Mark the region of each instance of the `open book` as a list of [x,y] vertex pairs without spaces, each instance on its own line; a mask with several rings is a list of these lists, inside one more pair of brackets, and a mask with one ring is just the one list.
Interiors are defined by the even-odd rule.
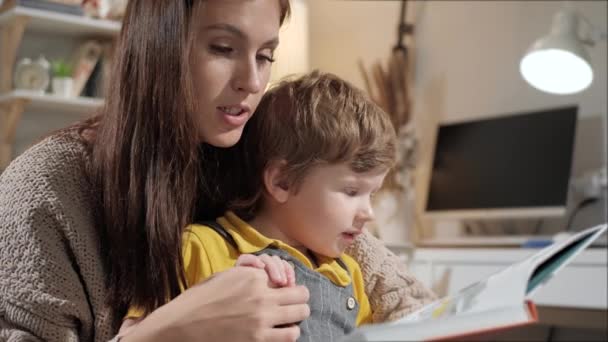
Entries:
[[475,283],[461,290],[457,293],[438,300],[395,322],[368,325],[357,329],[342,340],[346,342],[357,341],[405,341],[438,340],[462,338],[537,322],[538,319],[534,303],[530,299],[531,295],[550,279],[557,272],[597,238],[606,231],[608,225],[604,224],[580,232],[565,240],[556,242],[531,256],[481,281]]

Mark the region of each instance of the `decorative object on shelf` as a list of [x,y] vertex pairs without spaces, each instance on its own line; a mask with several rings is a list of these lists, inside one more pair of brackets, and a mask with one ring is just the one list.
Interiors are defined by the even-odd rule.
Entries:
[[63,60],[56,60],[51,63],[53,79],[52,77],[52,88],[53,94],[63,97],[73,97],[72,87],[73,89],[72,66]]
[[571,183],[572,190],[578,199],[576,205],[570,212],[564,228],[566,232],[575,230],[575,219],[577,215],[581,210],[594,204],[604,204],[603,206],[597,205],[598,210],[603,210],[600,208],[604,207],[608,196],[607,192],[608,188],[608,180],[606,166],[604,166],[598,169],[589,171],[584,173],[578,177],[573,179]]
[[[31,59],[19,61],[17,57],[19,49],[27,39],[24,33],[26,29],[31,33],[36,34],[65,36],[71,39],[88,39],[93,37],[102,44],[104,62],[95,81],[90,74],[82,78],[81,90],[88,84],[103,84],[110,68],[115,40],[121,29],[121,22],[111,20],[99,20],[83,16],[70,15],[66,12],[50,9],[34,8],[44,2],[52,2],[56,5],[73,5],[79,7],[82,0],[29,0],[34,5],[27,7],[24,0],[0,0],[0,30],[3,32],[0,45],[0,173],[13,158],[17,132],[23,113],[30,111],[47,115],[61,114],[66,115],[89,115],[103,104],[103,92],[95,90],[102,87],[91,87],[92,91],[98,98],[89,98],[69,96],[63,97],[45,93],[51,82],[50,64]],[[77,66],[73,60],[67,59],[76,73]],[[99,61],[90,67],[99,66]]]
[[104,19],[117,20],[121,19],[124,15],[127,7],[128,0],[83,0],[82,4],[85,14],[91,17]]
[[94,40],[88,40],[77,48],[74,54],[73,61],[74,68],[72,76],[74,80],[72,95],[75,96],[80,96],[96,65],[100,59],[103,51],[102,46],[100,43]]
[[[534,42],[521,60],[520,65],[520,72],[522,76],[529,84],[535,88],[548,93],[563,95],[576,93],[585,90],[593,81],[593,71],[585,45],[592,46],[598,41],[607,39],[607,32],[601,32],[595,27],[582,15],[574,9],[571,3],[567,1],[561,10],[555,14],[550,33]],[[581,19],[588,25],[588,37],[579,37],[579,23]]]
[[389,58],[387,71],[383,68],[380,62],[375,63],[368,73],[360,60],[359,65],[367,91],[372,99],[389,114],[398,136],[397,155],[396,165],[387,175],[384,183],[374,200],[376,223],[375,232],[370,226],[370,230],[384,241],[394,243],[409,243],[411,239],[408,232],[413,231],[415,209],[414,182],[413,178],[417,155],[417,139],[411,117],[411,106],[409,94],[409,53],[404,41],[404,36],[413,34],[413,25],[406,23],[407,0],[402,0],[400,18],[397,33],[397,43],[394,47]]
[[112,66],[111,61],[112,61],[115,47],[112,43],[104,42],[100,44],[102,52],[85,85],[80,95],[82,97],[105,98],[106,94],[107,82],[109,79],[110,70]]
[[50,80],[49,74],[50,64],[42,55],[36,60],[32,60],[29,58],[24,58],[17,64],[14,75],[14,84],[16,89],[19,89],[35,91],[43,94],[48,87]]
[[6,8],[10,7],[19,6],[35,9],[43,10],[67,14],[83,16],[84,12],[80,5],[80,1],[70,0],[7,0],[5,6]]
[[588,171],[576,178],[572,180],[572,187],[575,192],[581,196],[587,198],[598,198],[607,195],[608,185],[607,167],[605,164],[603,167]]

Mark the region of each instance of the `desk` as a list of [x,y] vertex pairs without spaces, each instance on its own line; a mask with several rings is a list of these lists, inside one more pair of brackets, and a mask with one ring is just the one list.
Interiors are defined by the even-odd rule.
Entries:
[[[547,317],[551,323],[562,320],[548,316],[558,317],[565,312],[568,316],[575,315],[572,319],[579,318],[578,327],[606,329],[606,319],[608,307],[608,270],[607,266],[608,250],[604,248],[586,249],[569,264],[555,275],[553,279],[537,291],[532,298],[539,308],[541,320]],[[514,263],[522,260],[538,251],[538,249],[504,248],[473,249],[465,248],[417,248],[412,252],[409,262],[410,271],[423,283],[437,292],[440,296],[452,294],[474,282],[488,277]],[[543,311],[551,313],[543,316]]]

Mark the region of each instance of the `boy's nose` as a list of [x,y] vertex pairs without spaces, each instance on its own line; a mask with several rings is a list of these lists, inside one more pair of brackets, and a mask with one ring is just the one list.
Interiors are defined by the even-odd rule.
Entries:
[[371,204],[360,210],[355,219],[355,228],[361,229],[367,222],[375,220],[374,219],[374,213]]

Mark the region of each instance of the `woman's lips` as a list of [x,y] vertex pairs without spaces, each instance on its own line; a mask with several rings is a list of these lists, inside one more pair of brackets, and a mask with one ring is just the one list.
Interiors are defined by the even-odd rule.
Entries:
[[249,110],[240,106],[221,106],[216,108],[221,117],[224,122],[230,126],[239,127],[245,124],[249,117]]

